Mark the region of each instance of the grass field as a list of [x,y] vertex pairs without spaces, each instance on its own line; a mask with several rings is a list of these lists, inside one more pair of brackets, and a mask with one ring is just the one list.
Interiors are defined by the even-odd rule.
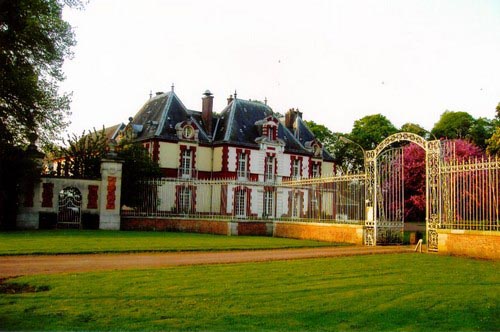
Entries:
[[159,232],[142,232],[75,230],[38,231],[0,232],[0,255],[41,254],[99,253],[124,252],[146,252],[189,251],[245,250],[313,247],[347,245],[345,244],[298,240],[281,238],[240,236],[222,236],[202,234]]
[[184,330],[291,331],[350,330],[373,331],[381,330],[418,331],[499,330],[500,322],[499,302],[500,298],[499,262],[424,254],[395,254],[257,263],[179,267],[163,269],[34,276],[11,279],[8,283],[28,284],[45,291],[16,294],[0,294],[0,330]]

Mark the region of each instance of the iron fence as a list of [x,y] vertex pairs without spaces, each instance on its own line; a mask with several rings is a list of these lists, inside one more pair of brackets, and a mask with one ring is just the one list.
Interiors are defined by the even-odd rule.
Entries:
[[165,217],[175,218],[206,219],[282,220],[308,222],[320,222],[362,224],[365,219],[364,201],[365,201],[364,174],[282,181],[278,179],[274,181],[264,181],[260,182],[230,179],[207,180],[193,179],[173,179],[169,178],[153,179],[142,182],[137,193],[141,205],[133,207],[122,206],[122,216]]
[[500,217],[500,159],[496,158],[478,159],[462,161],[453,160],[443,161],[440,172],[441,176],[442,214],[440,227],[447,229],[479,230],[492,231],[499,231]]

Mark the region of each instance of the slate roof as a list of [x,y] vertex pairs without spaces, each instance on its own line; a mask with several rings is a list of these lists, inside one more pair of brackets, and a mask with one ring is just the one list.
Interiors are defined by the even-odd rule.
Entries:
[[137,140],[144,140],[152,138],[158,138],[176,141],[178,139],[175,127],[178,123],[185,121],[191,121],[199,128],[199,141],[209,142],[210,141],[199,121],[200,117],[198,112],[188,110],[173,91],[167,93],[163,93],[155,96],[148,100],[135,116],[132,121],[132,124],[137,131]]
[[[212,122],[213,133],[207,133],[200,112],[188,110],[174,92],[170,91],[166,93],[161,93],[149,99],[134,117],[131,124],[136,134],[136,139],[141,141],[153,138],[158,138],[173,141],[179,141],[175,127],[179,123],[185,121],[191,121],[199,130],[198,140],[210,144],[228,144],[239,146],[256,148],[260,145],[255,140],[261,136],[261,129],[256,123],[274,114],[269,106],[260,102],[240,99],[233,99],[218,116],[213,115]],[[312,155],[312,151],[306,148],[306,143],[315,139],[314,135],[307,127],[301,118],[297,117],[294,132],[286,127],[282,121],[278,121],[277,137],[285,142],[285,152]],[[323,148],[323,159],[330,161],[334,160]]]

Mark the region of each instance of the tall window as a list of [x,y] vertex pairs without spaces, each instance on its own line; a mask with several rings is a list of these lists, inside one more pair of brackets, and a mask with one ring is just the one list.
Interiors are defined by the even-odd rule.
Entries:
[[192,174],[192,151],[187,149],[182,151],[181,161],[180,176],[184,178],[190,178]]
[[247,153],[243,152],[239,154],[238,161],[238,165],[237,174],[238,178],[247,178],[247,171],[248,157]]
[[312,167],[312,177],[316,177],[315,178],[320,176],[320,164],[313,164]]
[[275,173],[275,159],[273,156],[269,156],[266,158],[265,173],[265,177],[266,181],[274,181]]
[[300,215],[300,206],[301,202],[300,201],[300,197],[299,192],[295,192],[293,193],[292,194],[292,202],[291,206],[292,210],[292,218],[298,218]]
[[275,192],[267,190],[269,191],[264,191],[264,216],[271,217],[274,215],[274,193]]
[[239,189],[235,191],[235,216],[240,218],[245,217],[246,217],[246,191],[243,189]]
[[183,187],[179,189],[178,198],[178,207],[179,213],[189,213],[191,209],[191,189],[188,187]]
[[299,159],[295,159],[293,160],[292,171],[292,177],[294,178],[298,178],[300,177],[301,161]]

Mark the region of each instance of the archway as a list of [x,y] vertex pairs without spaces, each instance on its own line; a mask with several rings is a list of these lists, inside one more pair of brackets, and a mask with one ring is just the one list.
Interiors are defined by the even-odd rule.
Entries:
[[[398,206],[401,202],[400,198],[394,199],[390,204],[393,209],[391,217],[387,219],[386,209],[388,205],[383,200],[386,196],[395,197],[402,193],[402,188],[396,189],[399,183],[404,180],[404,175],[398,167],[388,170],[387,165],[401,159],[402,152],[397,145],[401,142],[408,142],[416,144],[425,151],[425,173],[426,213],[425,213],[428,250],[437,251],[437,229],[439,225],[439,205],[438,201],[440,188],[439,179],[440,141],[427,141],[420,136],[412,133],[402,132],[390,136],[385,139],[373,150],[365,151],[366,194],[365,209],[366,213],[365,230],[365,244],[376,245],[389,238],[390,242],[394,242],[394,235],[402,231],[404,220],[398,220]],[[397,190],[397,193],[384,193],[384,190]],[[391,180],[390,185],[383,181],[383,177]]]

